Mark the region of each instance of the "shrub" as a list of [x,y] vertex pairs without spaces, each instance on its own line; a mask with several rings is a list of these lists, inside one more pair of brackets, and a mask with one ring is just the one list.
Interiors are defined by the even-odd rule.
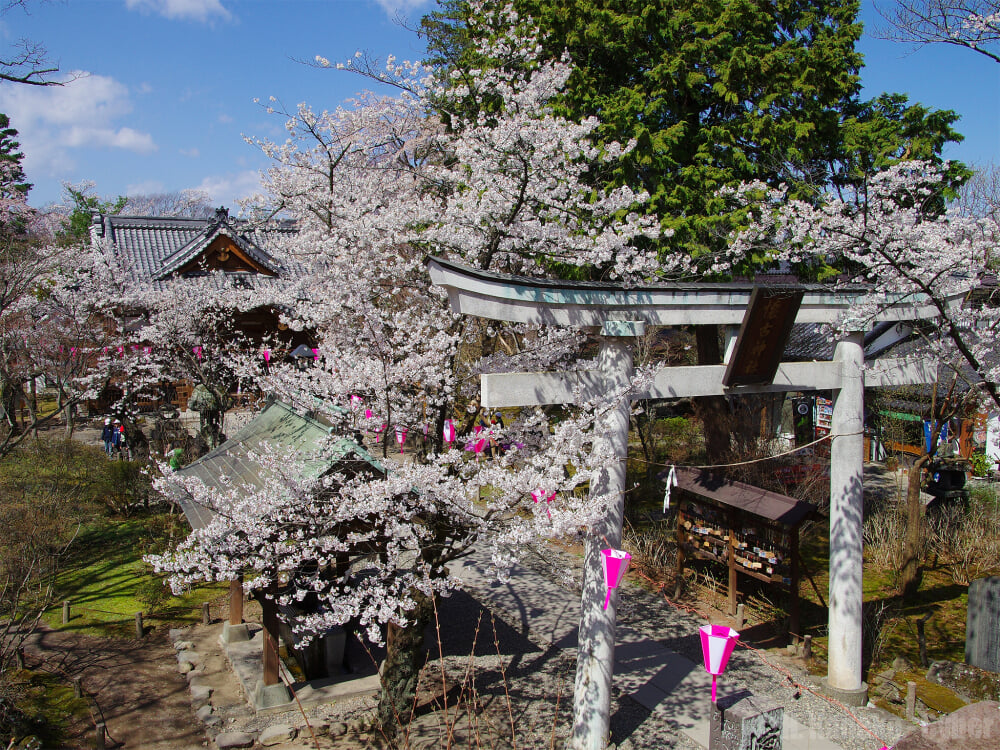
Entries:
[[958,504],[938,510],[928,519],[931,531],[930,546],[939,559],[949,566],[952,578],[956,584],[966,585],[982,576],[1000,570],[1000,508],[996,503],[977,498],[971,501],[967,509]]
[[976,452],[971,455],[970,462],[973,474],[978,477],[988,477],[991,471],[993,463],[991,459],[983,452]]

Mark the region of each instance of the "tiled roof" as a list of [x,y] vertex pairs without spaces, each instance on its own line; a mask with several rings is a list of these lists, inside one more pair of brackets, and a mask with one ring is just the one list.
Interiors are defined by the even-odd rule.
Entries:
[[120,265],[131,272],[135,280],[145,282],[161,280],[198,256],[217,236],[224,235],[230,237],[240,249],[254,260],[279,275],[282,269],[273,256],[273,250],[297,232],[294,222],[285,221],[262,226],[230,217],[224,208],[208,218],[145,217],[95,214],[91,229],[92,238],[108,240],[115,252]]
[[[196,477],[209,487],[222,490],[226,486],[259,488],[263,485],[260,475],[260,465],[253,454],[263,454],[266,445],[278,450],[292,450],[303,459],[299,466],[301,479],[321,476],[345,461],[358,461],[382,471],[380,464],[366,451],[351,439],[331,437],[330,428],[278,401],[272,401],[256,418],[219,447],[177,471],[180,476]],[[196,504],[185,494],[180,494],[178,500],[192,528],[197,529],[208,525],[216,514],[212,509]]]
[[[783,355],[783,361],[829,361],[834,357],[835,341],[823,331],[823,324],[794,324]],[[878,324],[864,336],[864,345],[866,358],[877,358],[885,353],[891,356],[902,356],[913,349],[912,344],[907,347],[907,343],[913,336],[913,327],[909,324],[893,322],[884,322]]]

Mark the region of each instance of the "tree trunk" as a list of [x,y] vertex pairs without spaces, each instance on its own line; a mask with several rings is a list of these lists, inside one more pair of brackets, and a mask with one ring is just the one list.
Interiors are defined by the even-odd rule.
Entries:
[[923,550],[921,529],[922,523],[920,492],[922,470],[930,457],[926,454],[919,457],[909,471],[908,478],[906,502],[907,518],[906,535],[904,541],[904,556],[900,574],[899,589],[905,599],[915,595],[921,583],[922,573],[921,563]]
[[[696,415],[702,420],[707,458],[711,462],[721,462],[728,454],[730,449],[731,429],[727,399],[723,396],[693,397],[692,402]],[[722,364],[722,354],[719,339],[719,327],[712,325],[694,326],[697,345],[697,360],[699,365]]]
[[65,427],[65,437],[67,440],[71,440],[75,429],[76,405],[74,404],[70,404],[65,411],[66,424]]
[[382,731],[387,738],[392,738],[398,729],[407,722],[413,710],[420,670],[423,664],[424,633],[433,612],[431,599],[418,591],[410,591],[417,605],[410,615],[410,623],[404,628],[389,622],[387,628],[386,657],[381,676],[381,688],[377,718]]

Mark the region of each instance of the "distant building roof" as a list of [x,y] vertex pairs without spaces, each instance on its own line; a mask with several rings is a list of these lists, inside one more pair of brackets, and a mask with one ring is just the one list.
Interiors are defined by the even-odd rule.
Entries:
[[263,226],[230,217],[227,208],[218,208],[213,216],[204,218],[150,217],[94,214],[91,228],[91,241],[105,240],[115,253],[122,268],[128,270],[136,281],[161,283],[172,275],[191,275],[210,269],[219,269],[230,273],[265,277],[282,275],[282,266],[274,256],[275,249],[297,232],[296,224],[290,221],[272,222]]
[[[824,332],[822,323],[794,324],[784,352],[784,361],[828,361],[833,359],[836,341]],[[900,348],[915,337],[914,325],[909,322],[889,322],[877,323],[874,328],[865,334],[863,343],[866,359],[874,359],[885,353],[891,352],[891,356],[900,356],[912,350],[912,346]]]
[[[272,401],[256,418],[219,447],[176,472],[181,476],[196,477],[209,487],[220,489],[226,486],[246,486],[258,488],[264,486],[260,474],[260,465],[251,454],[263,452],[267,446],[279,450],[293,450],[302,457],[300,478],[305,479],[321,476],[343,462],[354,459],[383,472],[381,465],[366,451],[351,439],[332,437],[330,427],[299,413],[284,403]],[[213,510],[193,502],[190,497],[183,495],[178,500],[192,528],[197,529],[208,525],[216,514]]]

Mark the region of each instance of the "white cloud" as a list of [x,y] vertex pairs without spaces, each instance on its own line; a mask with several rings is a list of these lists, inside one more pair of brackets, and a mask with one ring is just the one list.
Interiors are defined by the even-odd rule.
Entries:
[[147,195],[165,192],[165,187],[163,183],[157,180],[146,180],[141,182],[127,185],[126,195],[130,196],[143,195]]
[[179,149],[179,153],[184,156],[192,158],[198,158],[200,155],[200,151],[197,147],[193,147],[188,149]]
[[249,197],[262,191],[260,173],[255,170],[246,170],[238,173],[206,177],[195,189],[207,193],[211,198],[213,204],[226,206],[232,209],[236,209],[238,201]]
[[126,7],[131,10],[139,10],[147,13],[152,12],[163,16],[169,19],[187,19],[202,22],[208,22],[217,17],[223,20],[230,20],[232,16],[219,0],[126,0]]
[[383,9],[390,18],[395,18],[398,16],[404,16],[422,6],[431,5],[431,0],[376,0],[377,4],[383,8]]
[[38,172],[58,177],[67,174],[74,166],[73,149],[118,149],[147,154],[158,149],[151,134],[121,125],[117,122],[133,110],[127,87],[113,78],[74,70],[65,79],[65,85],[49,87],[0,87],[0,110],[8,114],[12,124],[19,132],[19,138],[25,157],[25,167],[28,172]]

